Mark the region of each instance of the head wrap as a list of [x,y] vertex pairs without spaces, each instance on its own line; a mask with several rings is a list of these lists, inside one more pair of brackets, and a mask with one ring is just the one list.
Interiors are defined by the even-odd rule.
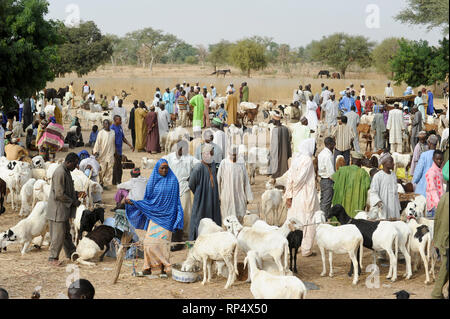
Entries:
[[299,144],[298,149],[298,155],[306,155],[310,157],[312,157],[314,153],[316,142],[314,138],[309,138],[304,140]]
[[390,159],[392,159],[392,157],[390,153],[385,153],[380,156],[379,163],[380,165],[384,165],[384,163],[385,163]]
[[216,117],[214,117],[212,121],[212,123],[220,125],[222,124],[222,120],[220,118]]
[[437,145],[438,141],[438,139],[436,135],[433,134],[429,136],[427,140],[428,143],[435,145]]
[[130,171],[130,173],[133,178],[138,177],[141,173],[140,168],[134,168],[134,169]]
[[418,134],[418,136],[426,136],[427,135],[426,131],[420,131]]
[[126,212],[127,218],[132,225],[137,229],[147,230],[150,220],[165,229],[173,232],[179,229],[183,229],[183,210],[181,204],[179,193],[179,183],[173,171],[169,168],[166,176],[159,175],[159,169],[162,163],[169,163],[164,159],[160,159],[156,164],[148,181],[145,192],[144,199],[139,201],[132,201],[133,205],[126,205]]
[[449,180],[449,161],[447,161],[443,168],[442,173],[443,171],[443,174],[444,180],[448,182]]
[[351,151],[351,157],[357,159],[364,159],[364,155],[362,153],[354,151]]
[[211,151],[214,149],[213,145],[212,145],[208,143],[204,143],[201,148],[201,150],[202,160],[207,163],[211,163],[212,161]]
[[51,122],[55,124],[56,122],[56,120],[54,116],[53,116],[49,118],[50,122]]
[[83,150],[81,151],[77,154],[80,159],[80,161],[86,158],[89,158],[90,156],[88,152],[89,151]]

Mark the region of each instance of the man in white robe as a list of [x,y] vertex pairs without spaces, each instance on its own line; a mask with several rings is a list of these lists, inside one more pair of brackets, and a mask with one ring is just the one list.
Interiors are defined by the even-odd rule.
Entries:
[[128,122],[127,112],[126,110],[123,106],[123,102],[122,99],[120,99],[118,100],[118,104],[115,108],[114,106],[111,117],[114,118],[115,115],[119,115],[123,121],[121,122],[127,124],[124,126],[126,129]]
[[100,165],[101,169],[99,176],[100,178],[100,183],[105,190],[109,189],[105,186],[110,184],[112,180],[112,175],[114,160],[114,155],[116,150],[115,141],[115,132],[109,128],[111,125],[109,120],[103,120],[103,128],[98,134],[95,145],[94,144],[93,152],[97,159]]
[[241,223],[244,215],[245,215],[247,208],[247,203],[253,200],[253,195],[251,189],[247,172],[245,166],[245,162],[237,160],[238,154],[238,147],[232,146],[229,150],[229,156],[222,160],[218,169],[217,178],[219,194],[221,205],[221,213],[222,219],[228,216],[236,216]]
[[189,235],[189,227],[192,208],[191,193],[188,181],[194,166],[201,162],[189,154],[189,144],[185,141],[179,141],[176,145],[176,151],[171,153],[164,157],[167,161],[171,170],[173,171],[179,182],[180,198],[184,214],[183,234],[186,239]]
[[324,105],[323,107],[323,111],[325,111],[325,119],[327,126],[328,131],[328,135],[330,135],[333,128],[337,126],[337,118],[339,114],[339,102],[335,100],[335,94],[333,93]]
[[170,115],[166,109],[165,108],[164,104],[160,104],[159,107],[159,111],[157,111],[158,128],[159,132],[160,142],[163,145],[165,145],[166,138],[169,131]]
[[405,129],[402,110],[399,109],[399,104],[394,104],[395,109],[390,111],[386,128],[389,132],[389,142],[391,146],[390,152],[395,152],[402,153],[402,142],[403,132]]
[[[296,217],[301,223],[305,225],[313,223],[313,216],[315,212],[319,210],[319,201],[315,184],[316,179],[312,157],[314,155],[315,143],[315,139],[306,139],[300,147],[300,150],[292,160],[291,166],[288,171],[286,187],[286,191],[284,196],[288,209],[287,218]],[[313,248],[316,226],[314,225],[303,227],[303,236],[301,248],[302,256],[307,257],[316,255],[310,250]]]
[[401,208],[398,193],[397,179],[396,174],[391,171],[394,167],[394,162],[392,157],[389,153],[385,153],[380,158],[380,164],[383,165],[383,169],[376,173],[372,179],[369,191],[369,200],[371,209],[375,207],[381,208],[381,216],[378,216],[383,219],[388,218],[400,218],[400,212]]
[[304,116],[299,120],[301,121],[292,125],[292,136],[293,152],[295,153],[299,151],[299,147],[304,140],[310,138],[311,136],[311,131],[308,125],[308,120]]
[[351,127],[355,137],[353,141],[353,145],[356,152],[360,152],[359,138],[357,130],[357,127],[360,121],[359,115],[356,112],[356,108],[353,104],[353,106],[351,106],[351,111],[346,113],[347,121],[348,119],[347,125]]
[[226,136],[225,132],[221,129],[222,125],[222,121],[220,118],[216,117],[211,121],[211,126],[212,126],[211,130],[213,131],[213,143],[217,144],[222,150],[223,153],[226,153]]
[[392,87],[391,86],[391,82],[389,82],[388,81],[387,86],[385,89],[385,96],[388,97],[392,97],[394,96],[394,92]]
[[317,130],[318,120],[316,111],[318,107],[317,103],[313,100],[313,95],[309,95],[309,99],[307,102],[307,108],[306,117],[308,121],[308,125],[310,129],[317,133]]

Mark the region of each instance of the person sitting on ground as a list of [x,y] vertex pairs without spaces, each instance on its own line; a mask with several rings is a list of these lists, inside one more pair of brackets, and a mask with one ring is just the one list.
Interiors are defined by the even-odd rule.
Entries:
[[98,127],[97,125],[93,125],[92,130],[90,134],[89,141],[86,145],[88,147],[93,147],[95,144],[97,138],[98,132]]
[[89,280],[85,279],[78,279],[71,284],[68,289],[68,295],[69,299],[94,299],[95,291],[95,289]]
[[70,127],[77,126],[81,127],[81,125],[79,121],[79,118],[78,117],[74,117],[74,118],[71,123]]
[[67,135],[64,142],[67,144],[69,144],[69,148],[73,148],[80,147],[84,146],[84,144],[80,126],[72,126],[67,134]]
[[0,299],[9,299],[9,295],[7,291],[8,290],[4,290],[6,289],[0,287]]
[[6,158],[11,161],[15,160],[22,161],[31,162],[31,160],[28,156],[29,154],[27,150],[23,147],[18,144],[18,139],[16,138],[12,138],[10,142],[5,146],[4,151],[5,149]]
[[122,184],[117,185],[118,190],[115,196],[116,207],[110,210],[114,211],[117,209],[125,209],[125,200],[127,197],[132,200],[141,200],[144,198],[147,181],[147,179],[141,176],[140,168],[136,168],[130,171],[131,178],[129,181],[121,183]]
[[223,121],[221,122],[226,122],[228,115],[228,114],[224,107],[225,107],[223,103],[219,105],[221,106],[220,107],[219,109],[216,113],[216,117],[220,118]]

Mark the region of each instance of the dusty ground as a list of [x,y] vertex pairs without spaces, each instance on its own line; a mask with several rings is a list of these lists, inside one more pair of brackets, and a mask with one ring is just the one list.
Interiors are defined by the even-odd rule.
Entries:
[[[213,283],[202,286],[200,282],[190,284],[178,283],[171,279],[153,279],[132,277],[132,261],[125,261],[117,284],[111,285],[115,260],[106,256],[105,261],[92,268],[81,266],[77,267],[80,277],[90,280],[96,288],[96,298],[251,298],[250,285],[243,282],[237,282],[228,290],[223,289],[226,280],[222,278],[213,278]],[[365,298],[369,299],[380,298],[394,298],[393,293],[402,289],[415,293],[411,298],[429,298],[433,285],[424,285],[425,275],[422,269],[409,280],[404,280],[405,264],[400,264],[398,268],[399,278],[394,284],[385,278],[388,268],[386,264],[381,264],[379,288],[368,289],[365,283],[371,273],[363,273],[357,286],[352,286],[351,280],[347,275],[350,259],[345,255],[334,255],[334,278],[321,277],[321,259],[319,251],[316,247],[315,250],[319,255],[307,258],[298,256],[298,275],[302,280],[316,284],[321,289],[308,291],[308,298]],[[19,245],[8,247],[8,252],[0,254],[0,286],[7,289],[11,298],[29,298],[35,287],[42,286],[41,298],[56,298],[58,294],[67,292],[66,281],[74,277],[74,270],[68,260],[66,260],[67,267],[54,268],[47,265],[48,251],[46,247],[39,251],[35,249],[21,258]],[[0,218],[0,231],[5,230],[13,226],[20,220],[17,211],[12,211],[10,205],[6,204],[7,210]],[[248,209],[254,212],[258,211],[259,198],[264,190],[266,178],[262,176],[257,176],[255,185],[252,185],[255,201],[249,205]],[[124,144],[124,154],[139,166],[143,156],[158,158],[163,155],[151,155],[144,153],[132,153],[128,147]],[[103,201],[106,205],[107,217],[114,216],[109,210],[114,204],[115,187],[103,193]],[[188,252],[184,250],[171,254],[171,262],[176,263],[184,260]],[[363,263],[366,268],[372,261],[371,253],[366,249]],[[89,138],[90,128],[84,125],[83,132],[85,143]],[[290,100],[293,87],[284,90],[290,93],[281,98]],[[129,170],[124,170],[123,181],[130,179]],[[141,258],[137,261],[137,270],[141,270],[142,262]],[[143,170],[143,176],[149,177],[151,170]],[[63,158],[68,153],[58,153],[56,158]],[[130,108],[131,100],[125,100],[126,107]],[[127,137],[131,141],[130,132],[126,130]],[[58,79],[66,84],[69,79]],[[133,99],[142,97],[132,95]],[[97,95],[103,92],[97,89]],[[441,263],[436,266],[437,272]],[[324,79],[325,84],[331,82]],[[377,79],[380,86],[382,80]],[[147,89],[152,92],[154,87]],[[77,152],[84,148],[73,150]],[[241,254],[240,261],[244,260]],[[172,78],[170,83],[176,80]],[[443,101],[437,101],[440,105]]]

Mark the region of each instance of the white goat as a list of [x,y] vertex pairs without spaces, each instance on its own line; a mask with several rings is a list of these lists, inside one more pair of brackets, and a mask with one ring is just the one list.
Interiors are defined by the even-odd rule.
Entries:
[[[316,241],[321,253],[323,270],[322,271],[321,276],[325,276],[326,272],[325,254],[327,249],[329,254],[329,263],[330,267],[329,276],[333,278],[332,258],[333,253],[340,254],[348,254],[353,264],[354,269],[358,269],[357,253],[359,248],[359,261],[360,267],[362,267],[363,245],[363,236],[356,226],[351,224],[338,226],[335,227],[326,223],[325,215],[323,211],[317,211],[313,218],[314,222],[319,224],[316,229]],[[351,283],[355,286],[358,282],[358,271],[354,271],[353,282]]]
[[145,169],[153,169],[155,166],[157,161],[154,159],[150,159],[146,157],[143,157],[142,160],[142,168]]
[[28,248],[34,237],[41,235],[42,237],[41,245],[48,227],[47,226],[47,221],[46,217],[47,209],[47,202],[38,202],[28,217],[18,222],[18,224],[14,226],[0,234],[1,248],[3,251],[8,245],[16,243],[23,244],[23,247],[21,252],[22,256],[28,251]]
[[20,192],[21,204],[21,208],[19,214],[19,216],[28,216],[31,211],[33,206],[29,204],[33,203],[33,187],[37,179],[31,178],[23,185],[21,190]]
[[[210,282],[212,273],[212,261],[224,261],[229,271],[228,279],[224,288],[228,289],[234,282],[238,273],[237,268],[237,263],[238,247],[236,238],[230,232],[214,232],[216,233],[205,234],[198,236],[193,247],[189,250],[187,258],[183,263],[181,270],[183,271],[187,271],[193,268],[197,262],[202,262],[203,270],[203,279],[202,284],[204,285],[206,281]],[[233,260],[233,254],[234,256],[234,263]]]
[[294,276],[275,276],[263,270],[260,270],[257,265],[258,261],[258,253],[254,251],[249,251],[244,261],[244,268],[248,262],[249,268],[249,277],[251,277],[251,285],[250,289],[254,298],[257,299],[304,299],[306,295],[306,287],[300,279]]

